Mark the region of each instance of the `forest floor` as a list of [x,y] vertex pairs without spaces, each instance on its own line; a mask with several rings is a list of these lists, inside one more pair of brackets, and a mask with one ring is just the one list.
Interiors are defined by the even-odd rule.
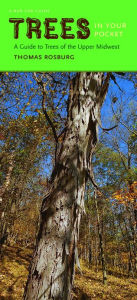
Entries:
[[[73,300],[79,300],[83,299],[88,300],[92,299],[99,300],[103,299],[114,300],[124,299],[129,300],[137,300],[137,279],[122,277],[120,278],[116,276],[112,275],[108,275],[107,285],[106,283],[105,287],[102,283],[102,274],[100,270],[98,273],[93,270],[88,268],[84,262],[81,263],[82,274],[79,274],[77,270],[76,274],[75,283],[73,291]],[[9,247],[5,246],[3,253],[2,261],[0,261],[0,300],[21,300],[23,295],[24,287],[27,279],[28,273],[29,263],[31,259],[32,255],[32,250],[27,248],[15,247]]]

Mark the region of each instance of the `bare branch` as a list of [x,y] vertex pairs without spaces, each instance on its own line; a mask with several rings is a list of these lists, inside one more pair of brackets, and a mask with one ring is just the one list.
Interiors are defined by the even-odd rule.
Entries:
[[54,125],[50,118],[48,114],[45,106],[46,92],[44,91],[43,93],[42,106],[43,111],[46,118],[49,124],[52,129],[55,141],[57,142],[55,143],[58,143],[58,139]]
[[38,79],[38,78],[35,72],[34,73],[34,77],[38,84],[41,86],[43,95],[42,102],[42,106],[43,112],[45,116],[45,117],[49,124],[52,130],[54,138],[56,143],[55,154],[55,163],[56,161],[56,155],[57,151],[58,139],[55,127],[47,112],[45,104],[46,100],[46,93],[45,86],[46,86],[42,81],[42,79]]
[[95,181],[93,174],[92,175],[90,171],[87,171],[87,174],[94,187],[98,190],[99,190],[99,188],[96,182]]
[[119,126],[117,125],[112,126],[114,127],[108,128],[103,128],[100,120],[98,118],[97,121],[99,125],[103,131],[110,131],[116,128],[117,127]]
[[128,168],[125,162],[124,157],[124,156],[121,152],[119,148],[119,146],[115,138],[115,144],[117,148],[119,154],[124,167],[125,167],[125,168],[128,172]]
[[123,121],[122,123],[119,119],[119,123],[120,123],[128,129],[128,131],[137,136],[137,133],[135,131],[130,129]]
[[115,117],[117,121],[118,122],[126,128],[127,128],[128,131],[137,136],[137,132],[136,132],[128,127],[124,122],[120,121],[120,119],[116,114],[112,105],[112,110]]
[[115,77],[112,73],[110,73],[110,77],[113,81],[118,87],[121,92],[123,93],[123,91],[118,84]]

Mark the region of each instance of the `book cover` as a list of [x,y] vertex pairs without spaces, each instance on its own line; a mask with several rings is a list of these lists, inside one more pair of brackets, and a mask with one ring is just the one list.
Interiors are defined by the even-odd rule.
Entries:
[[137,100],[137,43],[136,38],[137,26],[136,13],[137,5],[135,1],[128,3],[117,1],[75,2],[71,0],[67,2],[25,1],[21,3],[15,0],[10,3],[2,2],[0,15],[1,29],[0,82],[0,244],[0,299],[48,300],[129,299],[136,299],[137,291],[137,256],[136,252],[137,232],[137,193],[136,150],[137,128],[136,116]]
[[91,0],[81,4],[70,1],[65,4],[63,1],[47,3],[40,1],[40,4],[30,1],[29,4],[25,1],[19,5],[17,1],[13,1],[9,6],[7,3],[2,3],[1,16],[1,70],[18,71],[70,71],[111,70],[115,70],[136,71],[136,32],[137,28],[136,15],[136,5],[135,1],[125,4],[118,1],[112,4],[109,0],[104,3],[100,1],[91,3]]

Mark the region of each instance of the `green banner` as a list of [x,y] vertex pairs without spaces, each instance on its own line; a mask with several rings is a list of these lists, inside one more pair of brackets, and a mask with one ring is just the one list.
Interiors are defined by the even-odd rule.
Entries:
[[99,0],[93,1],[88,0],[84,1],[30,1],[25,0],[20,3],[15,0],[10,3],[3,3],[0,11],[1,16],[0,20],[1,24],[1,44],[0,71],[94,71],[107,71],[111,70],[118,71],[137,71],[137,20],[136,16],[137,8],[137,1],[130,1],[126,2],[122,0],[120,1],[116,0],[112,2],[107,0],[103,1]]

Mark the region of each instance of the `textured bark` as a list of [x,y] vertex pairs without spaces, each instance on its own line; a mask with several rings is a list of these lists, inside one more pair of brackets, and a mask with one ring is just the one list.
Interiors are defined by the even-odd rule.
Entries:
[[91,170],[91,157],[97,141],[97,135],[98,121],[100,113],[100,108],[103,102],[108,87],[109,75],[103,81],[103,73],[90,73],[85,72],[76,74],[78,75],[72,80],[70,88],[70,93],[68,105],[68,113],[67,126],[64,135],[63,141],[58,154],[56,164],[52,174],[48,190],[43,202],[41,210],[41,222],[35,251],[24,296],[25,300],[47,299],[62,300],[67,300],[71,299],[70,294],[74,276],[74,269],[76,250],[79,233],[79,227],[81,215],[84,210],[84,196],[86,179]]

